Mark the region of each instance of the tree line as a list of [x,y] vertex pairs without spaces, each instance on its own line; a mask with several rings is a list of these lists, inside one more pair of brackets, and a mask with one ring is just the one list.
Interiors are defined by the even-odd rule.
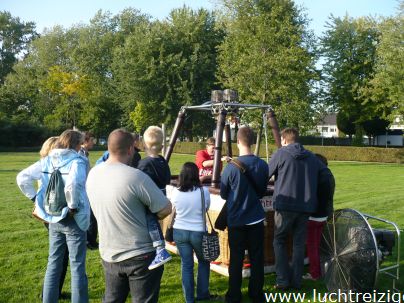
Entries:
[[[123,127],[141,132],[149,125],[164,123],[172,129],[180,107],[186,105],[198,105],[210,100],[210,92],[215,89],[236,89],[242,102],[268,104],[274,108],[281,126],[296,126],[303,133],[313,129],[327,111],[338,111],[338,126],[346,134],[360,136],[364,134],[372,136],[389,125],[396,116],[403,115],[403,81],[404,77],[403,34],[404,0],[399,1],[396,16],[379,19],[368,17],[357,18],[329,16],[326,32],[319,38],[308,28],[309,22],[302,7],[289,0],[221,0],[217,10],[211,11],[204,9],[193,10],[186,6],[172,10],[167,18],[158,21],[134,8],[128,8],[115,15],[99,10],[87,25],[81,24],[66,28],[56,26],[37,34],[34,22],[25,22],[5,11],[0,11],[0,129],[10,129],[10,125],[45,129],[50,133],[57,133],[64,129],[75,127],[92,131],[98,136],[105,136],[112,128]],[[185,121],[184,135],[191,140],[197,136],[208,137],[216,125],[210,113],[197,113]],[[259,114],[242,114],[243,121],[258,124]]]

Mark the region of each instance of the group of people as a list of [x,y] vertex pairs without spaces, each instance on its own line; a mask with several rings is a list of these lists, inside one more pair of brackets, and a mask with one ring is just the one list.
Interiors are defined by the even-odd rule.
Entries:
[[[274,176],[275,185],[272,199],[274,212],[274,239],[273,244],[275,259],[276,283],[273,287],[278,290],[301,289],[302,279],[318,280],[321,276],[319,250],[322,230],[326,220],[333,210],[333,197],[336,181],[327,166],[327,161],[322,155],[314,154],[307,150],[298,142],[299,134],[295,128],[287,128],[281,131],[281,146],[271,158],[269,164],[254,155],[251,149],[254,135],[250,127],[241,127],[237,134],[237,146],[240,154],[236,161],[226,158],[220,159],[230,161],[222,173],[220,187],[220,195],[226,202],[228,239],[230,255],[228,290],[225,297],[225,302],[241,302],[242,295],[241,291],[243,260],[247,249],[250,262],[250,277],[248,287],[248,295],[253,302],[264,302],[263,288],[264,284],[264,226],[265,214],[260,200],[266,193],[268,181]],[[196,159],[201,177],[212,173],[215,140],[211,137],[207,142],[206,151],[198,151]],[[290,234],[293,239],[293,248],[292,259],[290,265],[286,242]],[[306,246],[310,265],[309,272],[303,275]]]
[[[166,250],[159,220],[164,219],[175,209],[174,230],[174,239],[180,255],[183,292],[186,302],[218,299],[209,290],[210,263],[203,258],[202,239],[206,226],[203,219],[210,205],[210,194],[206,187],[202,186],[200,177],[212,173],[214,141],[208,141],[206,155],[197,155],[196,163],[188,162],[182,166],[178,180],[178,186],[171,191],[170,200],[166,197],[166,185],[170,183],[171,175],[169,165],[160,154],[164,138],[160,127],[151,126],[144,133],[143,140],[146,157],[141,159],[139,153],[139,137],[122,129],[113,130],[108,137],[108,150],[91,170],[88,158],[88,150],[92,147],[90,138],[75,130],[67,130],[58,137],[38,161],[18,174],[17,183],[24,194],[35,203],[36,216],[45,222],[49,229],[49,254],[42,294],[43,302],[58,302],[69,258],[71,271],[71,302],[88,302],[88,282],[85,269],[86,247],[98,247],[94,234],[87,234],[91,218],[99,237],[99,249],[105,276],[105,292],[102,302],[125,302],[130,291],[133,302],[157,302],[165,263],[172,258]],[[244,126],[237,131],[237,143],[239,154],[236,166],[228,156],[221,159],[230,161],[221,175],[220,196],[226,201],[228,234],[230,251],[229,282],[225,302],[241,302],[242,270],[244,255],[247,249],[251,265],[251,275],[248,288],[248,295],[253,302],[264,302],[264,225],[265,213],[259,199],[265,195],[269,178],[275,175],[275,190],[273,198],[275,213],[275,231],[274,248],[278,289],[300,288],[303,274],[304,247],[309,214],[315,222],[323,222],[324,212],[317,213],[317,220],[313,218],[324,203],[318,200],[318,192],[320,188],[332,187],[331,173],[324,164],[297,142],[298,134],[295,129],[282,130],[282,147],[273,155],[269,165],[251,152],[254,134],[250,127]],[[46,212],[44,200],[50,176],[55,169],[59,169],[62,175],[67,205],[63,209],[60,215],[51,215]],[[290,230],[294,239],[292,267],[288,264],[285,241]],[[199,259],[195,297],[194,265],[193,254]],[[331,189],[323,189],[323,197],[332,200]],[[310,272],[310,277],[315,280],[317,272]],[[317,232],[321,224],[313,224]]]

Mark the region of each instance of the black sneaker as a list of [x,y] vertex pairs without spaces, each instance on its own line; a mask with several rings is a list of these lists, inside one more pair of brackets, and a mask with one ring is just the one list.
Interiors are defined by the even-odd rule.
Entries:
[[223,298],[222,297],[218,295],[210,294],[209,297],[201,299],[198,298],[194,301],[214,301],[223,302]]
[[71,294],[66,292],[63,292],[59,294],[59,299],[66,300],[71,298]]
[[96,242],[94,243],[87,243],[87,248],[91,250],[97,250],[99,248],[99,244]]

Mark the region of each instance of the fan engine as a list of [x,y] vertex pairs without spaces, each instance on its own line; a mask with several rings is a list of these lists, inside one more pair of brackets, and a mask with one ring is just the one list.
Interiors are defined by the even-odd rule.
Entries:
[[[333,291],[339,290],[344,291],[370,291],[374,289],[376,284],[379,273],[384,273],[393,279],[393,289],[396,289],[395,284],[399,277],[400,245],[395,245],[400,242],[400,231],[395,223],[382,219],[361,213],[353,209],[341,209],[335,211],[332,217],[329,218],[323,230],[320,248],[320,261],[325,283],[328,290]],[[386,229],[373,229],[369,223],[369,219],[376,220],[387,224],[393,227],[394,231]],[[394,248],[396,248],[397,259],[396,264],[385,268],[381,266],[383,261],[386,257],[394,255]]]

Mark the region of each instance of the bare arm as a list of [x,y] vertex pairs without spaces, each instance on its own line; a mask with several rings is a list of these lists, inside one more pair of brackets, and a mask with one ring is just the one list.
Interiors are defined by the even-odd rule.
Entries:
[[207,167],[213,167],[214,161],[215,160],[206,160],[202,162],[202,166],[206,168]]
[[159,219],[163,219],[169,215],[170,213],[171,215],[172,210],[172,206],[171,202],[167,199],[167,205],[162,209],[156,213],[156,214]]
[[[204,160],[206,161],[202,162],[202,166],[205,167],[213,167],[214,163],[214,160]],[[227,156],[222,156],[221,159],[221,161],[225,161],[229,162],[231,159],[231,157]]]

